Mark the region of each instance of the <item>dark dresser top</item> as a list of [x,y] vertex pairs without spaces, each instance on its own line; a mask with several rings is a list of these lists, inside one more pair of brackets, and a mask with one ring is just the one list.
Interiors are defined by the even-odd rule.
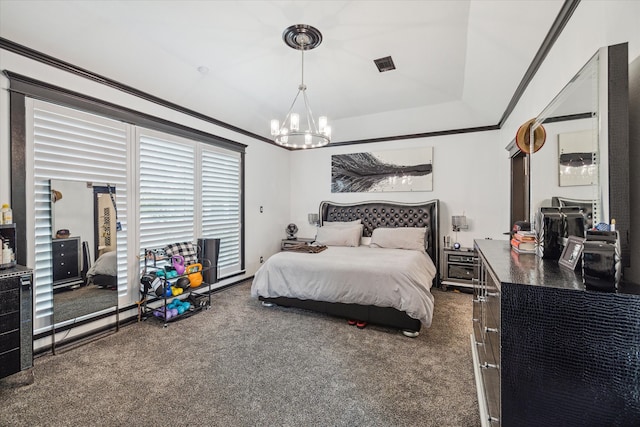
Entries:
[[[586,291],[579,268],[574,271],[559,266],[558,261],[542,259],[534,254],[519,254],[511,250],[510,242],[506,240],[475,240],[475,246],[489,265],[497,280],[501,283],[509,283],[545,287]],[[633,294],[640,294],[640,287],[633,285],[624,284],[619,287],[618,293]]]
[[32,271],[32,269],[26,267],[21,265],[16,265],[16,266],[9,268],[0,270],[0,279],[2,279],[17,276],[21,276],[25,274],[33,272]]

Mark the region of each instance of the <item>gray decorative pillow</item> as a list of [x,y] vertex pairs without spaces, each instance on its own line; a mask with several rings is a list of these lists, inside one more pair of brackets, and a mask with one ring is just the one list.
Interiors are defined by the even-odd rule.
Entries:
[[319,227],[317,231],[316,242],[317,244],[329,246],[346,246],[355,247],[360,245],[360,239],[362,235],[363,228],[363,224],[355,224],[357,225],[334,227]]
[[373,230],[370,247],[390,248],[425,251],[425,245],[426,227],[408,227],[388,228],[380,227]]

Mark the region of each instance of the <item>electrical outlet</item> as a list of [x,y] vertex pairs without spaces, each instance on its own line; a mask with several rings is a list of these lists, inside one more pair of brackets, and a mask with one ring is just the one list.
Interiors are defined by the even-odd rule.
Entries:
[[260,213],[263,213],[263,206],[260,206],[259,211],[260,209]]
[[260,258],[260,263],[262,264],[264,261],[264,259],[262,255]]

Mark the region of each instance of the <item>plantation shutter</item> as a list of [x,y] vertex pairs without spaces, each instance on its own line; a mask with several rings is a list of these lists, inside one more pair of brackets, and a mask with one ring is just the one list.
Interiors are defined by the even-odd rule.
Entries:
[[34,331],[49,325],[43,318],[53,315],[52,273],[51,226],[50,179],[81,181],[106,184],[116,187],[115,199],[117,208],[118,219],[122,226],[122,232],[117,232],[118,274],[118,296],[127,295],[127,241],[126,237],[127,221],[127,181],[126,176],[127,154],[127,124],[41,101],[27,99],[27,118],[33,120],[33,174],[34,183],[32,196],[34,201],[35,248],[34,291],[35,308],[34,323]]
[[139,191],[140,249],[146,249],[163,247],[167,244],[188,241],[193,242],[195,234],[195,202],[194,198],[195,166],[195,150],[194,143],[185,139],[145,129],[139,129],[138,139],[139,143]]
[[241,191],[241,157],[240,153],[215,148],[203,145],[201,154],[202,166],[202,235],[206,238],[221,238],[218,265],[220,278],[242,271],[242,240],[241,207],[242,196]]

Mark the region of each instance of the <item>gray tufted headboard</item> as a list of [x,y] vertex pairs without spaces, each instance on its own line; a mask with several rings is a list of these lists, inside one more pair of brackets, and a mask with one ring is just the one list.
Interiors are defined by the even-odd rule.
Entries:
[[426,202],[418,203],[406,203],[383,201],[370,201],[346,204],[324,201],[320,203],[320,212],[321,224],[325,221],[335,222],[340,221],[349,221],[361,219],[364,226],[363,235],[367,237],[371,236],[373,230],[378,227],[427,227],[425,242],[427,251],[439,271],[439,256],[438,199]]

